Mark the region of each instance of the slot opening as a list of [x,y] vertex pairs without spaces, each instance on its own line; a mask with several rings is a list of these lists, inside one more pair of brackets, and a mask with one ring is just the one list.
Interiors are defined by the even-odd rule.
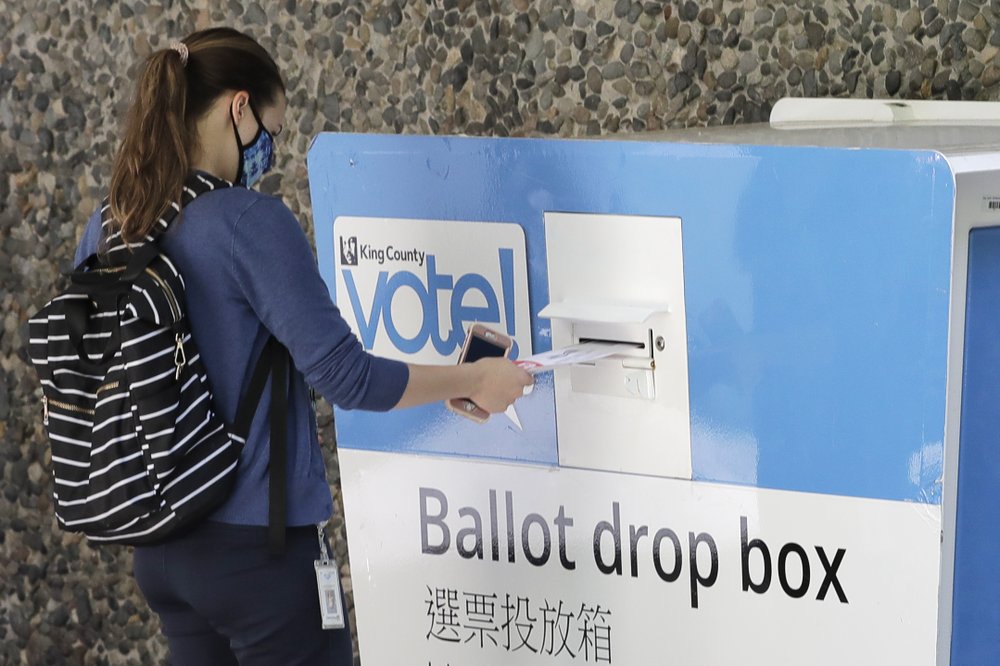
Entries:
[[646,342],[633,342],[600,338],[584,337],[579,337],[579,343],[584,343],[593,342],[605,344],[626,344],[631,345],[638,349],[646,349],[647,347]]

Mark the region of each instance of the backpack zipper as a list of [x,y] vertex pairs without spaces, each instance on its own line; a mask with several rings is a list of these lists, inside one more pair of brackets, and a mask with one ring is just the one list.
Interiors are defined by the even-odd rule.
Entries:
[[92,416],[96,413],[94,410],[63,402],[49,399],[43,395],[42,401],[43,409],[43,425],[47,426],[49,423],[49,407],[56,407],[65,410],[85,414]]
[[[95,410],[81,407],[72,404],[54,400],[49,400],[44,394],[42,398],[43,416],[43,425],[48,427],[49,421],[49,406],[57,407],[64,410],[95,416]],[[107,383],[98,387],[97,393],[108,390],[119,388],[120,382],[118,381]]]
[[173,291],[167,283],[151,268],[147,267],[144,271],[151,276],[165,292],[175,321],[180,320],[181,316],[180,308]]
[[[148,267],[144,270],[148,274],[156,281],[163,290],[167,297],[175,323],[181,319],[181,312],[174,293],[170,286],[154,271]],[[175,332],[175,350],[174,354],[175,372],[175,380],[179,380],[182,369],[186,364],[186,355],[181,334]]]

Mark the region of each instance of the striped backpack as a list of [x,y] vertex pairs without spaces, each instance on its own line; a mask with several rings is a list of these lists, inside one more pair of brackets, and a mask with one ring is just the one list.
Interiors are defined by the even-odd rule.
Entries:
[[[213,409],[211,390],[184,309],[184,281],[178,269],[158,247],[158,238],[185,205],[204,192],[231,185],[226,181],[195,173],[186,181],[180,203],[173,203],[144,242],[125,244],[118,234],[106,234],[106,253],[92,255],[69,275],[70,286],[46,304],[29,322],[29,354],[42,385],[43,421],[50,439],[56,516],[61,528],[82,533],[95,542],[137,545],[158,542],[191,526],[223,502],[231,490],[243,446],[267,378],[272,377],[271,422],[270,521],[269,541],[273,551],[281,551],[284,531],[285,431],[288,354],[272,336],[267,342],[239,406],[235,423],[230,428]],[[106,230],[112,222],[106,200],[102,210],[102,225]]]

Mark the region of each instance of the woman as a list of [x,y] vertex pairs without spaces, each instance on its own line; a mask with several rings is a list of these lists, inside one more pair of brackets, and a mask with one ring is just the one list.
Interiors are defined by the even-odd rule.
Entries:
[[191,175],[209,174],[238,184],[201,195],[191,202],[159,242],[186,281],[186,308],[213,390],[216,407],[231,424],[249,371],[271,333],[289,350],[295,367],[288,398],[288,529],[284,556],[269,559],[264,534],[267,523],[267,393],[263,398],[240,461],[235,488],[227,501],[194,531],[156,546],[136,547],[134,557],[136,579],[166,634],[174,664],[352,664],[350,630],[322,630],[313,563],[320,555],[315,526],[331,517],[332,502],[316,434],[307,384],[312,386],[330,402],[349,409],[386,410],[466,396],[491,413],[503,412],[532,382],[530,375],[503,358],[450,367],[409,365],[367,355],[331,301],[306,239],[289,209],[278,199],[247,189],[272,165],[274,140],[283,133],[286,100],[284,85],[274,61],[254,39],[228,28],[201,31],[150,56],[142,73],[113,170],[109,195],[111,223],[103,232],[99,213],[90,219],[77,253],[78,261],[97,251],[111,234],[127,241],[143,239]]

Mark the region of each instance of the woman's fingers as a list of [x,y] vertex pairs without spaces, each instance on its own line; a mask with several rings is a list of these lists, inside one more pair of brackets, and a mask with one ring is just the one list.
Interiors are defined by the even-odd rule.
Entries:
[[499,413],[504,411],[519,398],[526,394],[526,390],[533,385],[533,377],[510,361],[503,358],[485,358],[474,363],[481,372],[478,391],[470,399],[483,409],[491,413]]

